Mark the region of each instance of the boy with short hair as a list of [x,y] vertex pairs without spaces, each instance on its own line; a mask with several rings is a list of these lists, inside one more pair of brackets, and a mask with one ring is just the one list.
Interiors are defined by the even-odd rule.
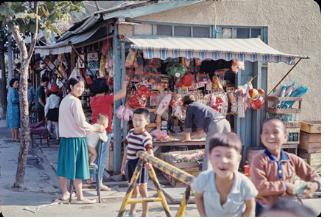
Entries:
[[194,180],[191,186],[195,193],[195,200],[199,213],[201,217],[222,217],[229,216],[233,217],[250,216],[254,216],[255,210],[255,198],[257,194],[257,191],[252,182],[244,175],[238,171],[239,164],[241,159],[241,154],[242,145],[240,139],[235,133],[230,132],[228,133],[219,133],[212,136],[209,142],[209,152],[208,157],[213,169],[204,171],[196,178]]
[[[263,123],[261,135],[261,140],[266,149],[258,154],[256,156],[253,160],[251,167],[251,179],[259,192],[257,199],[257,216],[259,215],[264,207],[268,207],[274,203],[280,196],[292,196],[298,193],[303,194],[306,196],[311,197],[314,192],[320,188],[320,180],[318,175],[315,170],[302,159],[295,155],[282,150],[282,146],[287,140],[287,133],[285,129],[285,126],[281,120],[277,119],[270,119]],[[308,183],[297,183],[297,176]]]
[[[104,142],[108,140],[107,136],[105,132],[100,133],[98,132],[90,132],[87,136],[87,140],[89,156],[89,165],[91,166],[95,166],[97,165],[93,162],[96,160],[97,155],[96,148],[99,141],[100,140],[102,140]],[[108,118],[107,116],[102,114],[98,114],[97,120],[94,126],[104,126],[106,129],[108,126]]]
[[[145,128],[148,123],[149,125],[149,111],[144,108],[138,108],[133,112],[133,116],[132,120],[134,128],[129,131],[125,141],[126,145],[123,158],[121,169],[121,173],[125,174],[126,161],[127,161],[128,177],[129,182],[130,182],[138,162],[142,162],[136,155],[138,151],[147,151],[151,155],[153,155],[152,144],[152,136],[147,132]],[[137,185],[132,193],[132,197],[135,198],[137,197],[137,193],[139,192],[143,198],[147,198],[147,187],[148,177],[147,168],[152,168],[150,164],[147,163],[143,168],[137,181]],[[148,212],[148,207],[147,202],[143,202],[142,207],[142,217],[146,217]],[[135,216],[135,204],[131,204],[129,216]]]

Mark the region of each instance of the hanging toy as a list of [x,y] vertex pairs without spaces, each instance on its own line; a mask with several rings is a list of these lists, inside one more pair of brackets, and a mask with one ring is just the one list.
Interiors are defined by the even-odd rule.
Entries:
[[261,109],[262,106],[264,102],[264,97],[263,99],[264,94],[264,90],[263,89],[259,89],[251,88],[253,89],[249,89],[248,93],[250,101],[249,103],[250,103],[251,108],[256,110]]

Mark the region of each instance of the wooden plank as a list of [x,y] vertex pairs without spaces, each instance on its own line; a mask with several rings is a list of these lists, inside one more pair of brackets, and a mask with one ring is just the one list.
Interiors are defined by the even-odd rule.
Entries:
[[321,133],[321,122],[319,121],[302,121],[300,122],[301,126],[301,130],[304,132],[311,133]]
[[304,132],[300,132],[300,143],[303,144],[307,144],[312,142],[313,143],[320,143],[321,141],[321,134],[312,134]]
[[299,152],[299,156],[304,159],[306,160],[306,162],[312,166],[315,165],[321,165],[321,153],[308,153],[302,149],[300,149]]
[[304,143],[299,145],[299,148],[304,150],[309,153],[312,153],[321,152],[321,143],[315,143],[309,142],[311,143]]

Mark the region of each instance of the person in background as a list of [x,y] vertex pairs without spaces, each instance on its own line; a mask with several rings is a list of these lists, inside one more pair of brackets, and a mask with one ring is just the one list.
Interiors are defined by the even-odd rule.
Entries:
[[[261,135],[261,140],[266,149],[255,156],[251,165],[251,179],[258,190],[259,194],[256,199],[257,201],[256,216],[259,216],[262,211],[262,209],[267,208],[273,204],[280,196],[288,196],[292,197],[296,195],[300,195],[311,198],[314,192],[320,189],[320,178],[316,171],[301,158],[294,154],[283,151],[282,146],[287,140],[287,134],[284,123],[278,119],[271,119],[264,122],[263,125]],[[298,178],[305,181],[297,180]]]
[[205,151],[205,155],[203,165],[203,170],[209,169],[212,167],[208,161],[209,141],[210,137],[216,133],[227,133],[231,131],[230,123],[225,119],[225,117],[219,114],[212,108],[204,104],[195,101],[195,97],[192,95],[187,95],[182,98],[183,107],[186,111],[186,115],[184,125],[185,137],[185,141],[191,141],[191,133],[194,127],[198,129],[203,130],[207,135],[206,140]]
[[36,95],[36,106],[38,117],[38,121],[45,121],[44,106],[45,108],[46,100],[46,91],[47,85],[49,81],[48,77],[46,76],[42,76],[41,81],[40,87],[37,88]]
[[[128,177],[129,183],[130,183],[138,162],[142,162],[137,156],[137,151],[147,151],[151,155],[153,155],[153,148],[152,137],[146,130],[146,125],[149,124],[149,118],[150,112],[145,108],[138,108],[134,110],[133,118],[132,120],[134,128],[128,131],[125,142],[126,148],[124,149],[124,153],[121,168],[121,174],[124,175],[125,173],[126,164],[127,162]],[[132,198],[136,198],[139,191],[143,199],[148,197],[147,190],[148,175],[147,168],[153,168],[148,162],[145,167],[143,167],[139,177],[136,183],[138,184],[134,190],[133,189]],[[148,212],[148,206],[147,202],[143,202],[142,207],[142,217],[146,217]],[[129,216],[135,216],[135,210],[136,204],[131,204]]]
[[241,155],[242,145],[239,137],[235,133],[229,132],[231,133],[219,133],[212,136],[209,141],[209,152],[208,156],[212,166],[212,169],[204,171],[196,178],[194,180],[191,186],[195,194],[195,200],[199,213],[201,217],[253,217],[255,213],[255,198],[258,192],[252,182],[244,175],[238,171],[238,169],[241,159]]
[[61,200],[68,200],[70,195],[67,188],[67,180],[73,180],[76,191],[77,198],[77,202],[87,204],[91,204],[96,202],[96,200],[91,200],[84,197],[82,189],[82,180],[86,180],[89,179],[88,151],[87,149],[86,134],[91,131],[104,132],[106,128],[101,125],[99,126],[93,126],[87,122],[83,111],[81,102],[79,98],[84,91],[84,82],[79,78],[70,78],[68,82],[70,92],[62,101],[59,108],[59,132],[60,138],[58,158],[57,169],[57,173],[60,178],[60,186],[62,193]]
[[[109,153],[109,147],[112,135],[112,121],[113,117],[112,114],[114,101],[120,100],[126,96],[126,91],[128,82],[124,81],[122,85],[122,89],[113,94],[108,94],[109,89],[107,81],[105,78],[99,78],[93,82],[93,84],[91,87],[91,91],[94,95],[90,100],[90,105],[92,113],[92,120],[91,118],[92,123],[96,123],[99,114],[102,114],[108,117],[108,126],[106,130],[108,140],[107,140],[105,145],[102,150],[102,155],[103,159],[101,159],[101,163],[94,162],[98,165],[99,169],[98,168],[100,183],[100,188],[109,192],[110,188],[102,183],[103,176],[104,170],[107,165]],[[95,177],[93,176],[91,181],[95,181]]]
[[17,78],[13,78],[12,80],[11,78],[9,85],[10,85],[7,96],[7,113],[6,117],[7,125],[11,130],[11,139],[14,141],[19,141],[19,137],[20,119],[19,97],[18,91],[19,83]]
[[52,83],[50,90],[50,95],[47,99],[44,110],[47,121],[47,128],[49,133],[51,137],[53,137],[52,130],[53,127],[54,129],[55,133],[55,137],[58,141],[59,137],[59,128],[58,124],[59,112],[59,107],[61,99],[58,95],[59,90],[57,85],[53,84]]
[[32,82],[29,78],[28,80],[28,97],[29,109],[29,113],[31,113],[32,109],[33,108],[35,104],[36,92],[32,84]]

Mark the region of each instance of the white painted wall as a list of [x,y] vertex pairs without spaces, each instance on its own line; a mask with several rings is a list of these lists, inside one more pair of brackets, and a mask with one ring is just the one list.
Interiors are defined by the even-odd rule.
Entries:
[[[286,79],[283,83],[293,80],[299,83],[310,87],[310,92],[306,95],[302,105],[302,113],[300,119],[307,120],[320,120],[320,80],[321,76],[320,59],[320,10],[318,5],[312,0],[220,0],[216,1],[207,1],[193,5],[160,13],[150,15],[136,18],[143,21],[151,21],[175,23],[218,25],[257,26],[268,26],[268,43],[272,47],[286,53],[305,55],[312,57],[308,60],[302,60]],[[292,66],[282,63],[269,63],[268,78],[268,89],[271,89]],[[147,27],[142,29],[140,25],[136,25],[139,33],[141,28],[145,34]]]

